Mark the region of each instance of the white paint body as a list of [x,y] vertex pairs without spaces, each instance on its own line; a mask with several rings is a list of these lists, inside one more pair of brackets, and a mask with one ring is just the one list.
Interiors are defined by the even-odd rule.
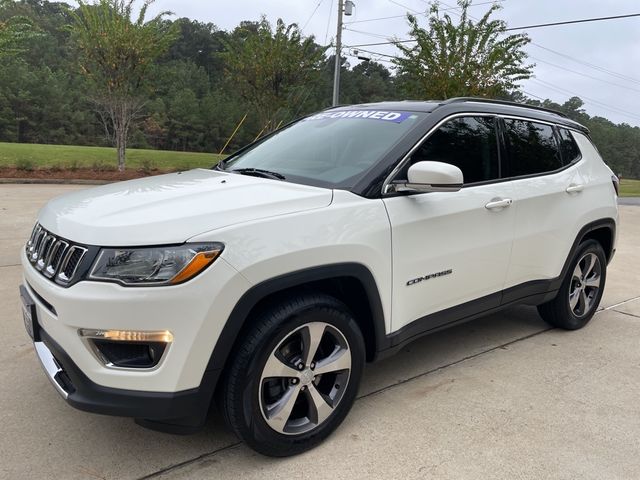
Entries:
[[[365,199],[347,191],[326,189],[215,171],[199,170],[120,183],[69,194],[51,201],[39,214],[39,224],[53,233],[79,243],[103,246],[131,246],[173,244],[185,242],[214,241],[226,244],[223,253],[206,271],[190,281],[176,286],[131,288],[85,280],[65,289],[38,274],[23,254],[24,278],[30,289],[56,308],[55,316],[34,296],[41,325],[93,382],[104,386],[145,391],[173,392],[197,387],[218,338],[235,304],[251,286],[286,273],[342,262],[360,263],[370,270],[378,287],[388,335],[420,317],[532,280],[556,278],[582,225],[601,218],[618,218],[610,172],[586,137],[574,133],[584,157],[577,164],[556,174],[464,188],[457,192],[426,193],[393,198]],[[141,371],[106,368],[77,334],[79,329],[170,330],[175,338],[162,362],[153,370]],[[453,273],[408,287],[409,279],[450,269]],[[497,199],[513,199],[509,206],[489,210],[485,205]],[[585,186],[580,193],[566,193],[566,187],[579,184]]]

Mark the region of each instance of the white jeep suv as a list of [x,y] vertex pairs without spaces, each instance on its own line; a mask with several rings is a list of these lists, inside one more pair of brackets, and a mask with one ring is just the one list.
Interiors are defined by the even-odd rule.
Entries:
[[393,353],[417,337],[519,303],[537,305],[541,316],[553,326],[578,330],[592,318],[603,294],[607,265],[615,252],[617,181],[590,140],[586,128],[550,110],[503,102],[461,98],[446,101],[378,103],[334,108],[301,119],[240,150],[213,169],[201,169],[113,184],[69,194],[47,203],[22,254],[24,280],[21,291],[25,324],[44,368],[56,389],[73,407],[92,412],[133,417],[144,426],[185,433],[202,426],[212,403],[218,404],[232,429],[251,447],[264,454],[278,456],[296,454],[318,444],[342,422],[355,400],[364,365]]

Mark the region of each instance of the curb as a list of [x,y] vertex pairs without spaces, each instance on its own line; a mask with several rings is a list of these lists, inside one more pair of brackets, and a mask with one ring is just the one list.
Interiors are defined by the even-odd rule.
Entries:
[[0,178],[0,184],[51,184],[74,185],[103,185],[116,182],[114,181],[83,179],[41,179],[19,178]]

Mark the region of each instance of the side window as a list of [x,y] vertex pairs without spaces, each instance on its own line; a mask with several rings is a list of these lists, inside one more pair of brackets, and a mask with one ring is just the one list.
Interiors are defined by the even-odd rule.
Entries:
[[465,184],[480,182],[499,178],[499,164],[495,126],[497,120],[493,117],[480,116],[476,117],[462,117],[451,120],[445,123],[430,136],[413,154],[411,158],[411,164],[421,161],[437,161],[451,164],[460,168],[463,174]]
[[509,155],[509,169],[508,176],[512,177],[535,174],[553,171],[562,167],[560,152],[553,129],[550,125],[523,120],[505,119],[505,138]]
[[569,130],[562,128],[558,129],[560,140],[560,147],[562,155],[563,164],[568,165],[580,159],[581,157],[581,153],[577,144],[575,140]]

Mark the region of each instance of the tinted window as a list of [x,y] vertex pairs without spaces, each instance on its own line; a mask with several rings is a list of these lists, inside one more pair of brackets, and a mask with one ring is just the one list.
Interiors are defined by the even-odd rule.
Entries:
[[411,163],[422,161],[436,161],[448,163],[457,166],[463,172],[464,182],[466,184],[496,179],[499,177],[499,166],[495,128],[495,119],[491,117],[462,117],[446,122],[425,141],[411,157]]
[[578,160],[581,156],[581,153],[575,140],[570,132],[566,129],[561,128],[558,129],[560,140],[560,147],[562,155],[563,162],[564,166]]
[[509,176],[518,176],[543,173],[559,169],[562,165],[559,149],[551,126],[544,124],[521,120],[504,119],[506,137],[506,141],[509,153]]
[[290,181],[331,187],[351,185],[361,178],[366,171],[381,161],[385,154],[424,117],[425,113],[366,110],[338,109],[315,114],[277,132],[272,136],[230,159],[224,164],[224,169],[230,171],[243,168],[263,169],[282,174]]

